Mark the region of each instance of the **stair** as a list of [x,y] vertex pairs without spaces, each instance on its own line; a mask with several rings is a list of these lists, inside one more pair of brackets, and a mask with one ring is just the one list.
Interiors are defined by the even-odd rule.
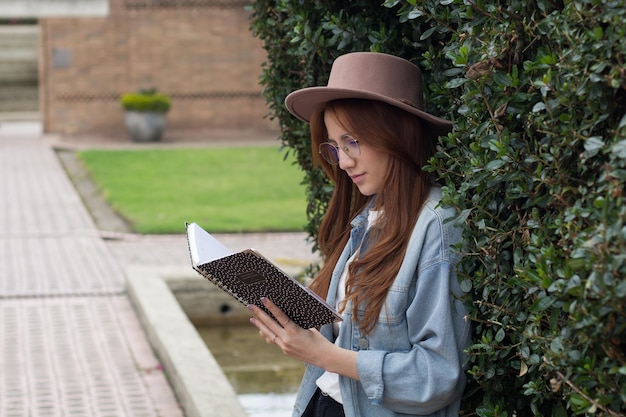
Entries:
[[38,112],[39,108],[38,91],[39,87],[38,74],[38,47],[39,29],[36,24],[25,25],[0,25],[0,112],[5,120],[12,113],[22,113]]

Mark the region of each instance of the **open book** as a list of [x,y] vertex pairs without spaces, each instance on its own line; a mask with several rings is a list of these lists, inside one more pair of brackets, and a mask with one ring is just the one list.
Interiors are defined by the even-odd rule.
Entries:
[[295,323],[304,328],[316,327],[342,320],[332,307],[316,294],[288,275],[253,249],[248,249],[234,253],[223,245],[215,238],[195,223],[186,225],[188,245],[193,269],[246,306],[253,303],[268,312],[260,301],[262,297],[268,298],[275,304]]

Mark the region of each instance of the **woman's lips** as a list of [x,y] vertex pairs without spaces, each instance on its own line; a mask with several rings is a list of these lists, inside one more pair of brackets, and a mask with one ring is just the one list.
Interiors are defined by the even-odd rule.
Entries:
[[358,174],[356,175],[352,175],[350,176],[354,183],[358,183],[359,182],[364,178],[364,174]]

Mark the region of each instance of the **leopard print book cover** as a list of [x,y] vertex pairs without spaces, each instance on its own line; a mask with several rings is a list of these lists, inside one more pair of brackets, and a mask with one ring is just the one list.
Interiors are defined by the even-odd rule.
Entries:
[[259,299],[263,297],[269,298],[288,315],[291,320],[302,327],[308,329],[341,320],[340,316],[323,300],[260,255],[251,250],[247,250],[215,260],[197,267],[198,271],[213,283],[245,305],[252,304],[256,305],[268,312]]

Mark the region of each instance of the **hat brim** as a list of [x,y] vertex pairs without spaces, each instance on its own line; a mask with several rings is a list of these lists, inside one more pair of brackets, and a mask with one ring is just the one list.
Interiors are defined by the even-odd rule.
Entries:
[[432,132],[438,136],[445,135],[452,130],[452,122],[430,114],[398,100],[382,95],[371,92],[357,91],[349,89],[345,89],[324,87],[311,87],[298,90],[293,92],[286,97],[285,102],[286,107],[294,116],[303,121],[309,123],[312,115],[322,104],[335,100],[342,99],[367,99],[381,101],[401,109],[417,116],[429,124]]

